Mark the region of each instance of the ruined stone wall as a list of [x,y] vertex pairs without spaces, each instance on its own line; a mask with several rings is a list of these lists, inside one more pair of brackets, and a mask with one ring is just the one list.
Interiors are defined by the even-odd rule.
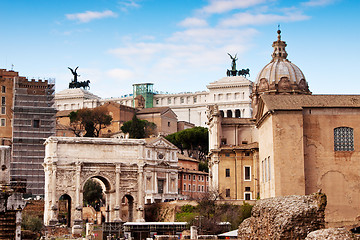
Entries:
[[280,239],[284,240],[289,239],[304,239],[308,233],[318,229],[324,228],[325,224],[325,219],[326,195],[321,193],[317,193],[304,196],[291,195],[293,196],[278,197],[258,200],[252,210],[251,217],[244,220],[242,224],[239,226],[238,235],[238,239]]

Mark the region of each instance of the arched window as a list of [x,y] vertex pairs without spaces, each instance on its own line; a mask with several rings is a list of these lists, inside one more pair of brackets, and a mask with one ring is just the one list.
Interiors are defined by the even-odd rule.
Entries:
[[224,117],[224,111],[222,110],[220,110],[220,114],[223,119]]
[[334,129],[334,151],[354,151],[354,140],[353,129],[349,127],[339,127]]
[[241,113],[239,109],[236,109],[235,112],[235,116],[236,118],[240,118],[241,117]]
[[232,118],[232,111],[231,110],[227,110],[227,116],[228,118]]

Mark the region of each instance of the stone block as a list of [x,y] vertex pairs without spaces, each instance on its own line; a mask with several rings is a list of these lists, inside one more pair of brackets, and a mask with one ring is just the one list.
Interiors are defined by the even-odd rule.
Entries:
[[310,195],[300,196],[296,195],[264,199],[257,201],[252,210],[251,217],[244,220],[242,224],[239,226],[238,235],[238,239],[304,239],[308,233],[325,227],[324,213],[326,205],[326,195],[322,193],[316,193]]

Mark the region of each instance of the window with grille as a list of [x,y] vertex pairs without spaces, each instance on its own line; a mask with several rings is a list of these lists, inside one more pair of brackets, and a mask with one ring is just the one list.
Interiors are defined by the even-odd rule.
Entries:
[[354,140],[353,129],[349,127],[339,127],[334,129],[334,151],[354,151]]

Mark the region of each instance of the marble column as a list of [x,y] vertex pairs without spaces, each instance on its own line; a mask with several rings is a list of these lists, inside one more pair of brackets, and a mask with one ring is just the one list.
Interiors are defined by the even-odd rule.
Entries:
[[138,206],[137,210],[138,214],[137,222],[145,222],[144,215],[144,199],[145,201],[144,192],[144,176],[144,163],[140,163],[138,166]]
[[77,162],[76,164],[75,183],[75,208],[74,225],[81,225],[82,223],[82,210],[81,195],[80,197],[81,191],[80,193],[81,185],[81,172],[82,164],[81,162]]
[[56,183],[57,167],[56,163],[53,163],[52,166],[51,173],[52,171],[51,178],[51,190],[52,188],[51,195],[51,218],[49,224],[50,225],[54,225],[59,222],[58,221],[57,216],[58,210],[56,202]]
[[117,222],[122,222],[120,214],[121,212],[121,207],[120,190],[120,183],[121,165],[117,163],[115,172],[116,174],[115,192],[115,205],[114,209],[115,213],[115,217],[114,221]]

